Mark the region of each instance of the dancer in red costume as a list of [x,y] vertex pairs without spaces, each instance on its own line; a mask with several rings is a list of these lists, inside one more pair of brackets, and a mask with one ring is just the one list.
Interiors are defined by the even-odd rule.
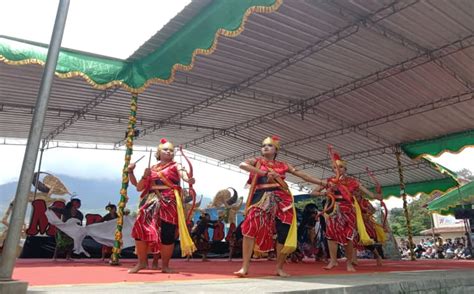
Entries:
[[[359,235],[356,236],[355,241],[356,248],[360,250],[370,250],[373,254],[376,260],[377,266],[382,266],[383,250],[382,246],[385,241],[386,237],[384,231],[383,225],[378,224],[375,220],[374,213],[375,215],[376,210],[373,206],[368,199],[364,198],[364,194],[360,190],[355,193],[355,198],[359,205],[361,210],[364,226],[369,238],[374,241],[374,244],[369,245],[365,245],[361,243]],[[357,260],[357,256],[358,255],[354,254],[352,263],[356,265],[358,264]]]
[[[337,252],[338,244],[344,246],[347,262],[346,266],[348,271],[355,271],[352,262],[354,253],[353,239],[356,232],[356,210],[354,204],[354,193],[359,190],[373,198],[377,198],[374,194],[368,190],[355,179],[347,176],[347,171],[346,162],[342,160],[339,155],[330,149],[333,163],[333,169],[337,175],[325,180],[326,183],[317,190],[312,193],[316,196],[330,196],[332,199],[331,209],[326,214],[326,237],[328,242],[330,257],[330,263],[324,268],[328,270],[338,265],[337,260]],[[325,193],[321,192],[326,189]]]
[[240,164],[240,168],[250,172],[249,182],[250,186],[249,197],[247,201],[246,216],[242,226],[242,234],[244,235],[242,252],[243,256],[242,268],[234,274],[240,277],[247,275],[253,250],[267,252],[273,249],[273,233],[277,232],[277,262],[276,275],[285,277],[289,275],[282,270],[288,254],[296,249],[296,218],[294,208],[293,198],[284,179],[287,172],[314,184],[322,185],[326,182],[319,179],[311,177],[297,170],[286,162],[276,160],[277,154],[280,148],[280,142],[278,137],[268,137],[263,141],[261,151],[262,157],[248,159]]
[[138,262],[136,266],[129,270],[129,273],[136,273],[143,269],[147,268],[148,263],[147,256],[148,253],[156,254],[160,251],[162,260],[162,272],[170,273],[174,271],[168,265],[174,249],[175,235],[177,229],[179,230],[181,250],[183,255],[189,255],[196,249],[189,235],[184,217],[184,213],[181,200],[181,194],[180,179],[183,179],[186,183],[194,184],[194,178],[188,178],[187,174],[184,168],[177,163],[173,161],[174,155],[174,148],[172,144],[165,139],[162,139],[156,154],[159,163],[145,170],[141,179],[138,183],[133,173],[136,164],[132,164],[128,167],[129,171],[130,182],[137,187],[137,191],[142,191],[141,202],[137,219],[132,230],[132,236],[136,241],[136,251],[138,258]]

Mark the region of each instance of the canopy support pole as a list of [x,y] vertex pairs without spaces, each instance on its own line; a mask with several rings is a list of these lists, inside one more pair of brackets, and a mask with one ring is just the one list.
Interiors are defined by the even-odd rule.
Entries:
[[401,160],[401,151],[399,147],[398,146],[395,155],[396,153],[396,158],[397,162],[400,181],[400,193],[402,197],[403,201],[403,205],[404,213],[406,220],[407,231],[409,246],[410,254],[410,258],[413,262],[414,261],[416,260],[414,252],[414,245],[412,232],[411,221],[409,214],[407,201],[406,196],[404,178],[402,165]]
[[136,116],[137,110],[137,106],[138,94],[132,94],[132,98],[130,104],[130,113],[127,131],[126,144],[126,150],[124,164],[122,172],[122,184],[120,192],[121,197],[118,205],[118,209],[117,214],[118,214],[116,231],[115,232],[115,239],[114,246],[112,252],[110,264],[113,265],[119,265],[119,258],[121,250],[123,244],[122,237],[123,221],[124,211],[129,198],[128,195],[129,178],[128,171],[128,167],[130,163],[133,152],[133,143],[135,135]]
[[23,227],[28,201],[28,194],[31,190],[33,175],[35,167],[45,119],[51,90],[65,26],[70,2],[69,0],[60,0],[54,26],[41,83],[36,102],[35,109],[31,125],[24,157],[18,185],[15,197],[11,220],[0,261],[0,280],[11,280],[17,254],[17,248],[20,240],[22,225]]
[[432,230],[432,237],[434,241],[435,239],[435,234],[434,219],[434,213],[430,213],[430,217]]
[[37,189],[38,184],[37,184],[39,181],[40,173],[42,165],[43,154],[45,149],[46,144],[46,140],[44,140],[43,139],[42,144],[40,151],[40,157],[39,161],[38,168],[35,181],[36,185],[35,183],[34,195],[33,200],[37,199],[36,198],[38,187]]
[[465,232],[466,238],[466,243],[468,244],[465,244],[469,250],[471,258],[469,259],[474,259],[474,253],[472,241],[471,236],[471,227],[470,220],[468,219],[464,219]]

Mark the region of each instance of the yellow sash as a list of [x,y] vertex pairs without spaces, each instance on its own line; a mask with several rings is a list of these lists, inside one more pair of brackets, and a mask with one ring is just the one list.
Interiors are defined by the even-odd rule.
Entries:
[[376,242],[370,238],[366,230],[364,222],[362,215],[362,212],[358,202],[356,198],[353,195],[354,206],[356,210],[356,220],[357,230],[359,235],[360,241],[364,246],[371,245],[372,245]]
[[382,225],[378,224],[379,223],[374,223],[377,238],[377,242],[381,244],[383,244],[387,241],[387,237],[385,233],[385,231]]
[[[246,216],[251,206],[253,195],[255,193],[256,187],[256,183],[258,175],[256,173],[252,179],[251,184],[249,188],[249,192],[246,204],[245,212],[245,216]],[[255,167],[258,169],[260,168],[262,162],[258,161]]]

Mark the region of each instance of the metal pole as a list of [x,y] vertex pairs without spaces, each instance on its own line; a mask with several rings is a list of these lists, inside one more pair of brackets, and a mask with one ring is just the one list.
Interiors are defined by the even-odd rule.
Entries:
[[431,213],[431,218],[432,234],[433,240],[435,240],[435,234],[434,219],[434,213]]
[[401,160],[401,152],[399,148],[400,147],[397,147],[396,156],[399,174],[400,182],[400,193],[402,197],[403,201],[403,206],[405,218],[406,218],[407,232],[408,237],[410,254],[410,258],[412,261],[416,260],[414,250],[414,246],[411,226],[411,222],[409,214],[407,201],[406,196],[404,178],[403,174],[403,170]]
[[65,26],[70,0],[60,0],[47,57],[40,88],[38,94],[24,157],[18,185],[15,198],[11,220],[0,261],[0,280],[11,280],[17,253],[17,249],[20,239],[21,230],[24,223],[25,216],[28,200],[28,194],[31,189],[31,185],[40,143],[51,89]]
[[471,228],[470,219],[464,219],[465,228],[466,234],[465,232],[466,238],[466,244],[464,244],[469,250],[471,258],[469,259],[474,259],[474,254],[473,245],[471,239]]
[[33,200],[37,199],[36,198],[38,187],[38,185],[40,174],[42,164],[42,160],[45,147],[46,143],[46,142],[44,139],[42,142],[42,146],[40,150],[40,157],[39,162],[38,169],[35,181],[36,185],[35,183],[34,195]]

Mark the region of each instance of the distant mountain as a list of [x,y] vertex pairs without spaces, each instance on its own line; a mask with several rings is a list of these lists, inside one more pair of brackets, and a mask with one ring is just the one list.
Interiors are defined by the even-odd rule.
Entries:
[[[72,177],[65,175],[54,175],[61,180],[71,193],[78,194],[74,197],[80,198],[82,203],[81,210],[84,214],[91,213],[106,214],[105,207],[109,202],[116,204],[119,202],[120,198],[119,192],[121,187],[121,180],[101,179],[93,179],[95,180]],[[0,186],[0,218],[2,217],[5,210],[10,202],[14,197],[17,186],[17,182],[11,182],[1,185]],[[128,190],[129,201],[127,205],[132,211],[137,208],[139,194],[132,185]],[[212,200],[205,196],[202,201],[201,207],[206,207]],[[69,200],[70,196],[65,198]],[[32,185],[32,192],[34,188]]]
[[[81,199],[82,206],[81,210],[86,213],[95,213],[106,214],[105,207],[109,202],[116,203],[120,200],[120,196],[119,192],[121,187],[121,180],[101,179],[97,179],[93,180],[89,179],[77,178],[65,175],[54,175],[61,180],[71,193],[76,194],[76,197]],[[0,185],[0,211],[4,211],[8,204],[14,197],[18,182],[5,183],[7,184]],[[136,206],[139,194],[134,187],[130,187],[128,191],[129,197],[129,201],[128,206],[132,207]],[[32,185],[32,191],[35,189]],[[65,198],[69,200],[70,196]]]

